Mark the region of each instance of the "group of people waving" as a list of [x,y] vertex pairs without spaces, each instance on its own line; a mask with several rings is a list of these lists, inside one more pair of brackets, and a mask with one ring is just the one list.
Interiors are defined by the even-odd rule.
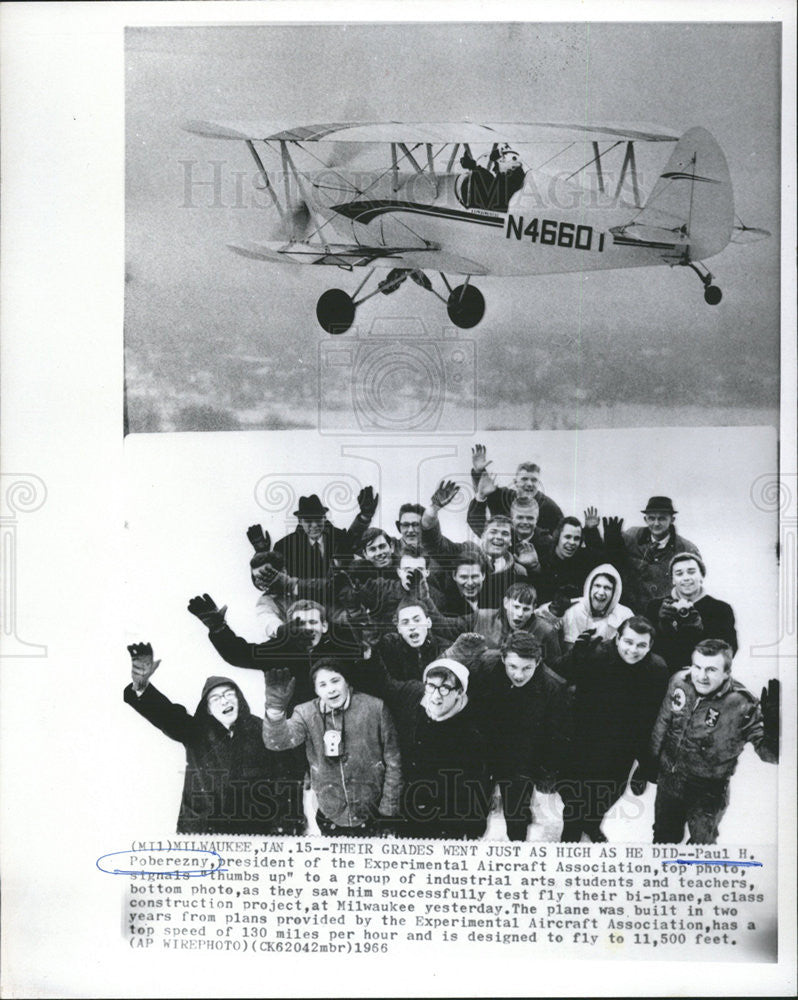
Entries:
[[316,799],[316,825],[324,835],[473,839],[484,835],[494,797],[499,795],[509,839],[528,837],[534,792],[558,793],[563,803],[562,840],[606,840],[601,822],[629,786],[637,796],[656,781],[654,842],[680,842],[687,827],[692,842],[713,843],[728,802],[728,782],[746,742],[766,761],[778,759],[778,682],[772,680],[759,701],[730,673],[737,642],[733,609],[704,591],[705,566],[697,546],[675,533],[673,504],[668,497],[652,497],[643,511],[645,526],[624,530],[620,518],[603,518],[591,507],[582,519],[567,517],[541,489],[539,466],[522,462],[510,487],[499,487],[479,444],[471,456],[474,493],[465,516],[474,538],[459,543],[442,535],[438,514],[459,492],[454,482],[442,481],[426,505],[403,503],[396,522],[398,537],[371,525],[380,500],[369,486],[360,491],[357,516],[347,530],[333,526],[318,495],[299,498],[296,530],[274,543],[259,524],[246,532],[255,551],[250,566],[263,632],[256,642],[236,635],[225,621],[226,610],[206,594],[191,599],[187,609],[202,622],[217,653],[233,667],[260,670],[264,677],[264,715],[254,716],[234,679],[208,677],[194,715],[171,702],[150,683],[158,664],[148,643],[131,645],[132,677],[124,698],[136,711],[186,748],[187,765],[177,830],[186,833],[301,833],[306,827],[303,796],[307,774]]

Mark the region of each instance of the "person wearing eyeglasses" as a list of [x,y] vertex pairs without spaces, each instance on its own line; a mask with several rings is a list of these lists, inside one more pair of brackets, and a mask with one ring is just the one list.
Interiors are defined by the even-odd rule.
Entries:
[[204,684],[198,706],[192,715],[181,705],[173,703],[149,681],[159,665],[148,642],[127,646],[131,659],[131,683],[124,689],[124,700],[141,716],[185,748],[186,766],[177,829],[181,834],[244,834],[248,835],[297,834],[304,830],[305,820],[301,797],[304,763],[302,751],[273,752],[264,747],[261,733],[263,720],[252,714],[241,690],[232,680],[222,676],[210,676]]
[[363,684],[388,705],[396,724],[401,749],[404,785],[400,807],[401,822],[396,827],[398,835],[413,838],[454,839],[477,839],[485,833],[491,800],[487,744],[468,697],[469,669],[457,660],[442,656],[424,667],[422,680],[397,681],[389,675],[378,659]]

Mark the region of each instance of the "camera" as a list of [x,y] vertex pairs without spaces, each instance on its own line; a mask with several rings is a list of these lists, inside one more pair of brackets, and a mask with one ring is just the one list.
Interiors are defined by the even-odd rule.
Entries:
[[475,342],[462,337],[456,328],[446,329],[440,338],[430,337],[419,318],[384,318],[375,320],[368,332],[355,330],[345,341],[321,341],[319,347],[319,431],[334,434],[349,430],[385,435],[397,435],[438,433],[468,435],[476,431]]

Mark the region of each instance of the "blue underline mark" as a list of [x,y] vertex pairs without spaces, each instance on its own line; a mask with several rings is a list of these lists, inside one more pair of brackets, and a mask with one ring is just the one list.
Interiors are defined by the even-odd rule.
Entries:
[[676,858],[678,859],[663,860],[661,864],[667,864],[671,863],[676,864],[726,865],[733,865],[737,867],[762,867],[764,863],[753,861],[717,860],[701,859],[690,859]]

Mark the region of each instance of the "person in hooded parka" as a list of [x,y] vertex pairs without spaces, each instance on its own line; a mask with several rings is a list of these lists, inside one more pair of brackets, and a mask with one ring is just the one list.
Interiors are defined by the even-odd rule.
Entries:
[[128,647],[132,663],[132,681],[124,690],[124,701],[170,738],[184,745],[186,756],[186,769],[176,832],[186,834],[240,834],[249,835],[294,834],[303,832],[305,825],[301,794],[304,759],[301,749],[276,752],[265,749],[262,739],[262,719],[252,714],[241,689],[228,677],[212,676],[204,683],[198,707],[192,716],[184,706],[172,702],[149,682],[160,661],[155,661],[150,643],[139,643]]

